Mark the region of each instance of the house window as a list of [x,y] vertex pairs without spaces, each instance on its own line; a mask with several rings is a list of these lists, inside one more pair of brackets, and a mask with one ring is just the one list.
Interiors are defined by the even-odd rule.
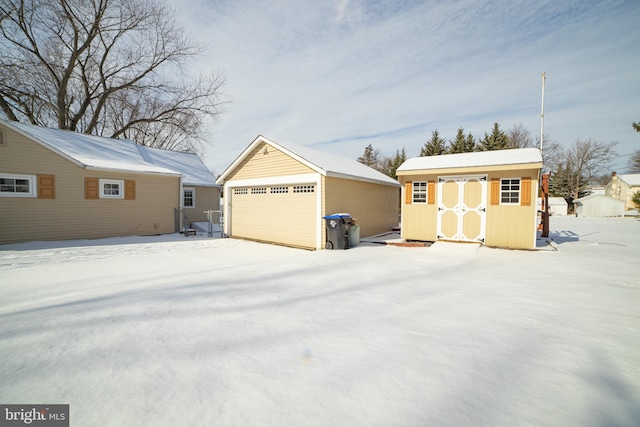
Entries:
[[35,176],[27,175],[0,174],[0,196],[17,197],[35,197],[36,195]]
[[315,185],[296,185],[298,186],[293,186],[293,193],[311,193],[315,192]]
[[183,207],[187,208],[191,208],[195,207],[195,189],[193,188],[183,188]]
[[100,198],[111,198],[120,199],[124,198],[124,190],[123,192],[124,184],[124,180],[118,180],[100,179]]
[[412,202],[420,204],[421,203],[427,203],[428,185],[426,181],[421,182],[413,182],[412,193]]
[[520,181],[519,177],[514,179],[501,179],[500,204],[519,204],[520,200]]

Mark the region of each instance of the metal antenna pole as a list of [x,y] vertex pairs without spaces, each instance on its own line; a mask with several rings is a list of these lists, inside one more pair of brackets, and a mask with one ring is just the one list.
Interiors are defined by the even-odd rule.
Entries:
[[544,123],[544,92],[545,86],[546,74],[544,71],[542,74],[542,92],[541,113],[541,126],[540,143],[540,147],[541,153],[543,149],[543,145]]

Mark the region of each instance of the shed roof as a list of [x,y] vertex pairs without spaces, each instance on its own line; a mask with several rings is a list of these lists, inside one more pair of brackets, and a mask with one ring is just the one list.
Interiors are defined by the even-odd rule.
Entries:
[[226,177],[240,164],[245,157],[249,155],[256,146],[263,142],[273,146],[291,157],[297,160],[319,173],[325,176],[356,180],[394,186],[401,186],[398,182],[384,174],[363,164],[358,161],[310,148],[289,143],[276,142],[261,135],[259,135],[236,159],[223,173],[218,179],[218,183],[223,182]]
[[43,127],[16,122],[0,120],[3,125],[31,139],[83,168],[127,172],[175,175],[183,175],[186,183],[193,185],[215,185],[215,179],[196,154],[183,153],[140,146],[129,140],[102,137],[65,130]]
[[626,183],[631,186],[640,186],[640,174],[626,174],[622,175],[618,175],[619,179],[620,179]]
[[443,169],[473,167],[486,167],[506,165],[525,164],[542,164],[542,157],[539,149],[535,148],[518,149],[501,150],[478,152],[450,154],[446,155],[410,158],[403,163],[397,170],[400,171]]

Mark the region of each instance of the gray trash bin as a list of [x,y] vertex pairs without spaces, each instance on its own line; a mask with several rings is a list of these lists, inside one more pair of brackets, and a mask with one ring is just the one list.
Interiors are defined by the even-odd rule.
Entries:
[[349,236],[349,231],[351,223],[351,216],[348,214],[341,213],[343,214],[334,214],[323,217],[326,222],[326,249],[349,249],[350,245]]

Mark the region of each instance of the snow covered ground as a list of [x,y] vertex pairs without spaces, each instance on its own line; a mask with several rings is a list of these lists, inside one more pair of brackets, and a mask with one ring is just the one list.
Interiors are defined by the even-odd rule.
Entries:
[[0,403],[70,403],[71,426],[528,426],[640,426],[640,223],[638,219],[554,217],[551,224],[555,250],[507,251],[462,244],[437,243],[430,247],[396,247],[365,243],[347,251],[306,251],[232,239],[188,238],[176,235],[63,242],[39,242],[0,246]]

